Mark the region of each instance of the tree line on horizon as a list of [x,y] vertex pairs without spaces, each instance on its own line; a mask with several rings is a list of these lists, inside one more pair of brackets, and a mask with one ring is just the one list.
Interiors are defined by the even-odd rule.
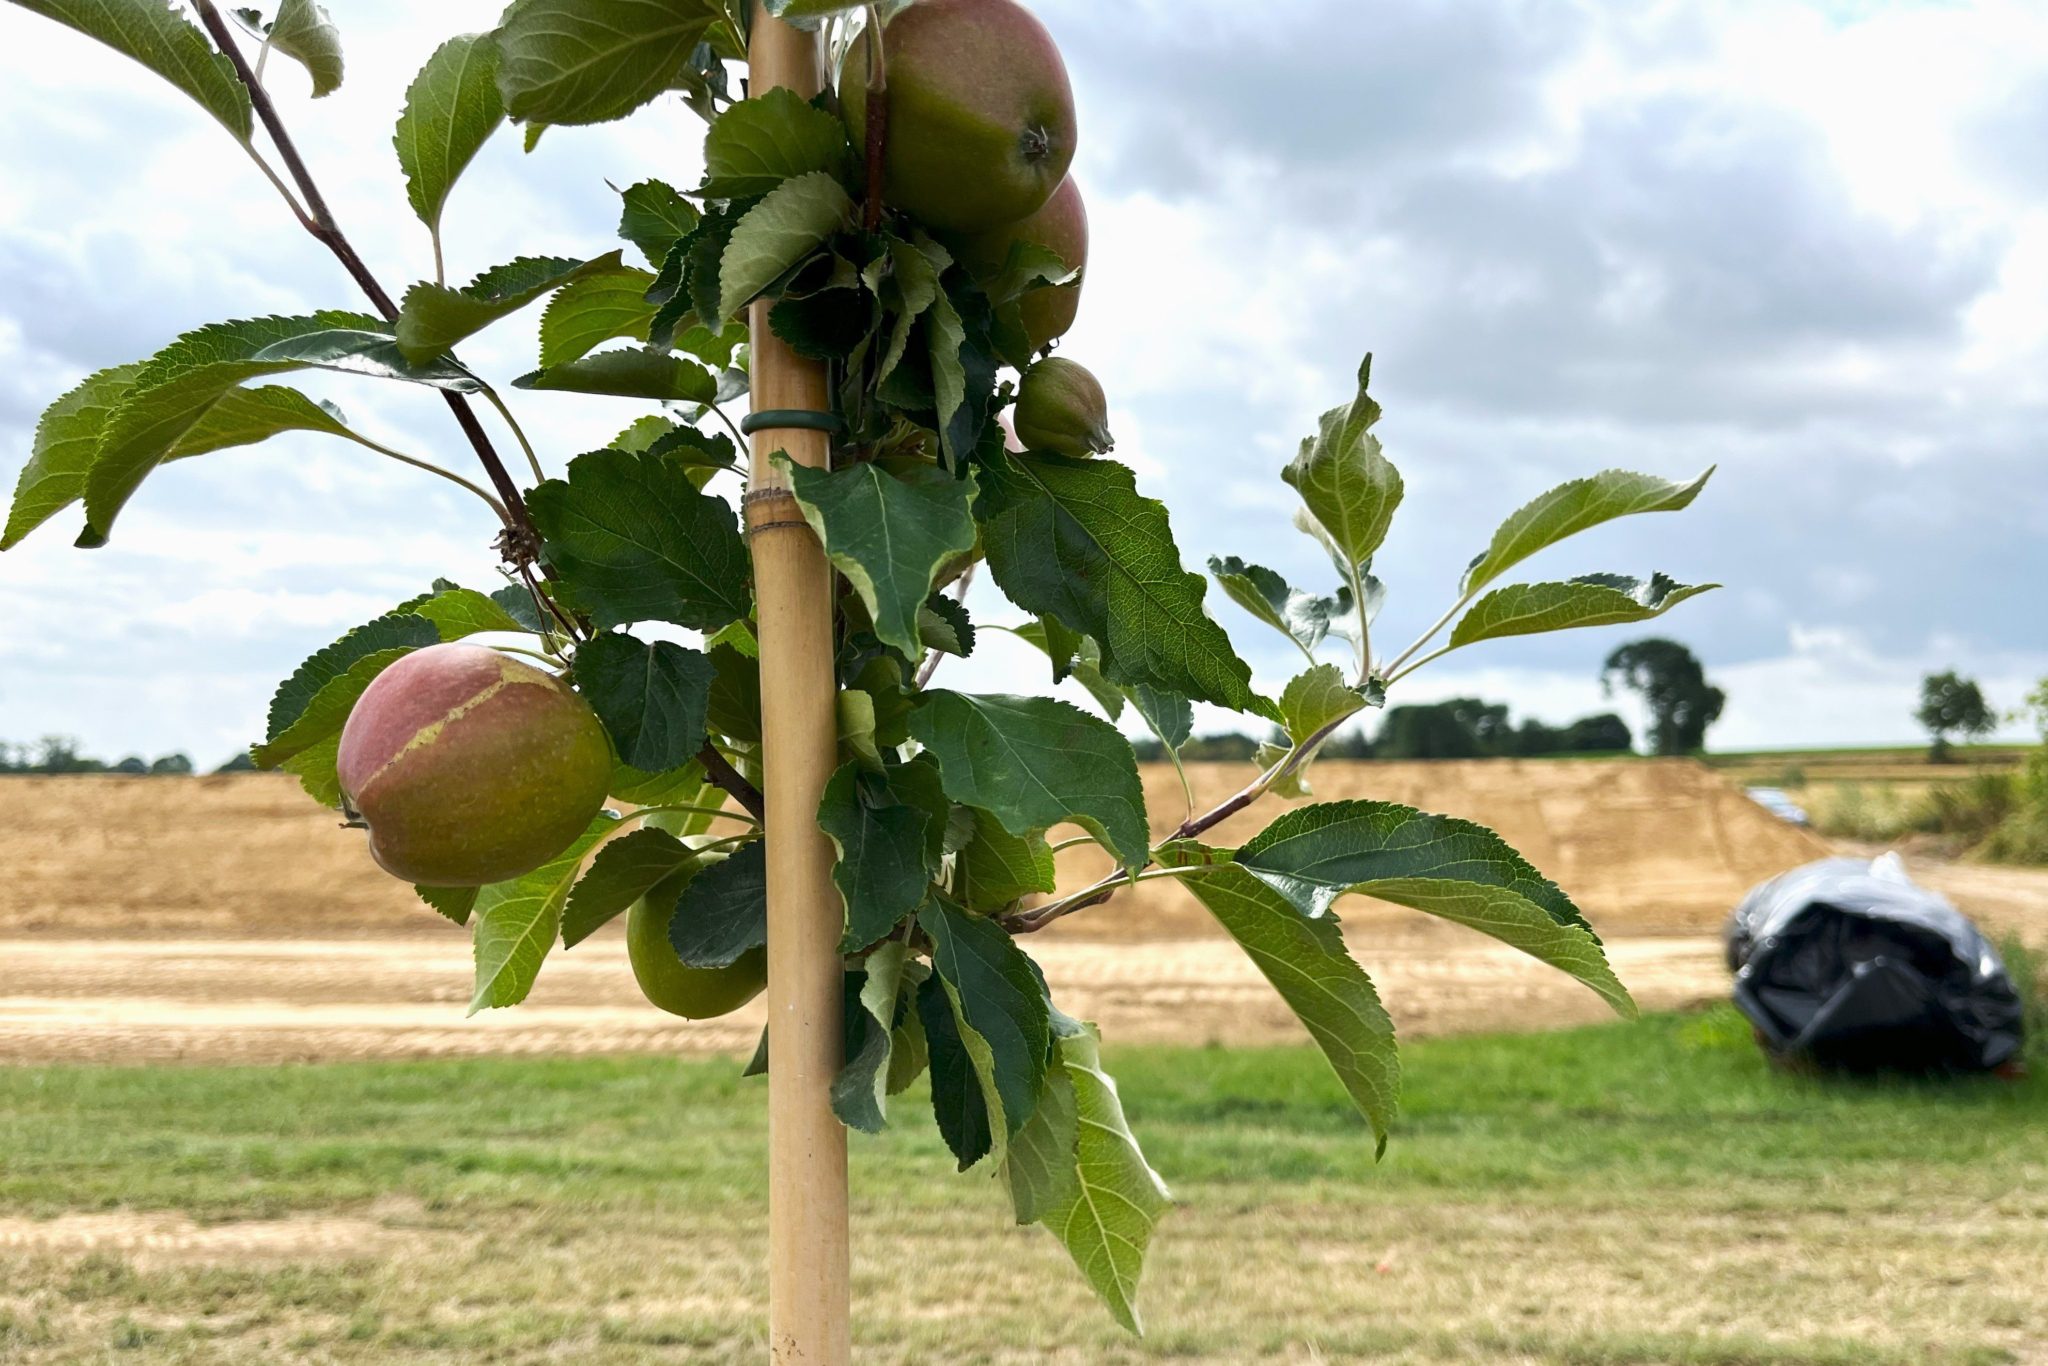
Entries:
[[[1389,708],[1371,732],[1362,727],[1335,736],[1319,751],[1325,758],[1412,760],[1558,756],[1632,752],[1637,739],[1624,719],[1611,711],[1590,715],[1557,727],[1531,717],[1514,724],[1509,704],[1468,697]],[[1640,694],[1651,718],[1646,747],[1657,755],[1697,753],[1704,748],[1705,732],[1724,710],[1726,694],[1707,680],[1702,664],[1688,647],[1669,639],[1649,638],[1623,645],[1607,656],[1600,678],[1610,694],[1618,687]],[[68,774],[187,775],[197,771],[189,757],[177,752],[150,761],[134,755],[111,763],[84,755],[76,741],[51,735],[32,745],[0,742],[0,774]],[[1192,738],[1180,749],[1182,759],[1193,762],[1252,761],[1263,741],[1251,735],[1229,732]],[[1162,743],[1149,737],[1132,741],[1140,761],[1164,760]],[[255,767],[245,751],[214,770],[217,774],[251,770]]]
[[[1326,758],[1414,760],[1560,756],[1633,752],[1636,738],[1623,718],[1611,711],[1587,716],[1558,727],[1529,717],[1514,725],[1508,704],[1467,697],[1390,708],[1371,732],[1361,727],[1334,737],[1320,752]],[[1600,681],[1608,695],[1620,688],[1640,695],[1649,714],[1648,751],[1656,755],[1685,755],[1704,750],[1706,731],[1725,711],[1726,693],[1707,679],[1703,665],[1687,646],[1664,638],[1648,638],[1618,647],[1604,662]],[[1239,732],[1197,737],[1182,748],[1180,757],[1191,762],[1252,760],[1262,742]],[[1135,745],[1141,760],[1161,760],[1167,756],[1158,740],[1146,740]]]
[[[149,759],[134,754],[112,762],[85,755],[76,740],[60,736],[47,736],[31,744],[0,741],[0,775],[59,775],[112,774],[134,776],[189,776],[196,771],[192,759],[180,751]],[[231,760],[220,772],[237,766]],[[250,767],[244,754],[241,767]]]

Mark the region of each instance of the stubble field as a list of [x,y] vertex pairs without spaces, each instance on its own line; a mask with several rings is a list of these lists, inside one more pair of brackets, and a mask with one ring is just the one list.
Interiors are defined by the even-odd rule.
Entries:
[[[1405,1111],[1383,1164],[1323,1064],[1264,984],[1171,883],[1151,883],[1030,942],[1066,1009],[1102,1022],[1134,1126],[1177,1195],[1149,1275],[1150,1338],[1121,1337],[1039,1230],[1010,1229],[1001,1194],[981,1175],[955,1176],[914,1090],[895,1101],[897,1128],[854,1147],[858,1359],[875,1363],[1448,1362],[1807,1366],[1925,1362],[2048,1366],[2048,1086],[2042,1078],[1962,1086],[1845,1086],[1771,1073],[1723,998],[1719,919],[1750,883],[1826,851],[1694,764],[1323,765],[1317,797],[1386,797],[1493,823],[1586,907],[1636,996],[1657,1015],[1639,1025],[1607,1024],[1590,993],[1471,934],[1361,902],[1345,907],[1346,939],[1379,982],[1405,1038]],[[763,1090],[736,1075],[760,1018],[685,1025],[640,1004],[615,935],[555,955],[528,1007],[470,1018],[467,939],[369,867],[358,841],[281,780],[14,780],[0,786],[0,1152],[0,1360],[25,1363],[739,1363],[760,1360]],[[2048,874],[1955,865],[1918,870],[1992,928],[2048,943]],[[1170,769],[1147,771],[1155,826],[1175,824],[1183,800]],[[1245,771],[1207,766],[1191,774],[1201,799],[1223,796]],[[1218,833],[1231,844],[1270,818],[1262,809]],[[1071,886],[1095,871],[1080,849],[1062,871]]]

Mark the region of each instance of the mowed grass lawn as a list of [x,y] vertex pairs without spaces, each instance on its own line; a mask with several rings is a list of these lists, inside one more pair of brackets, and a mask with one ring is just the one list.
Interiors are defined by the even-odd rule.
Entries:
[[[863,1362],[1219,1362],[1916,1363],[2048,1361],[2048,1081],[1846,1085],[1778,1075],[1765,1068],[1731,1010],[1571,1032],[1421,1041],[1407,1050],[1406,1113],[1383,1164],[1313,1051],[1111,1050],[1137,1131],[1180,1200],[1156,1242],[1145,1302],[1151,1336],[1137,1343],[1111,1326],[1043,1231],[1010,1227],[1002,1194],[984,1175],[955,1175],[913,1092],[891,1137],[855,1140],[857,1358]],[[0,1362],[755,1363],[763,1359],[763,1088],[726,1062],[632,1058],[224,1068],[64,1068],[0,1070]]]

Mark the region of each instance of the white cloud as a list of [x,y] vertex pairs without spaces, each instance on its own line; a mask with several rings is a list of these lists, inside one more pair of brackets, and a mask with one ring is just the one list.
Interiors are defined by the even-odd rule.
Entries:
[[[2048,663],[2020,592],[2048,573],[2048,180],[2037,168],[2048,125],[2048,10],[2020,0],[1851,6],[1778,0],[1389,3],[1301,0],[1286,16],[1219,0],[1037,0],[1069,55],[1083,107],[1081,177],[1096,233],[1086,304],[1068,351],[1101,374],[1140,486],[1169,503],[1185,560],[1237,552],[1319,585],[1328,565],[1286,526],[1292,499],[1276,475],[1322,410],[1348,399],[1359,354],[1373,348],[1388,449],[1408,476],[1409,497],[1379,567],[1393,588],[1385,632],[1419,631],[1502,514],[1552,482],[1610,464],[1684,475],[1719,462],[1718,482],[1692,513],[1611,527],[1545,556],[1534,573],[1659,569],[1730,585],[1658,625],[1697,648],[1732,698],[1717,744],[1907,739],[1919,671],[1956,665],[2007,701]],[[352,448],[308,438],[197,460],[153,479],[106,550],[80,556],[57,525],[0,560],[0,594],[17,637],[0,660],[0,737],[68,730],[102,751],[190,746],[203,759],[247,740],[276,679],[336,630],[444,574],[490,585],[489,521],[462,494]],[[89,369],[135,359],[184,329],[224,317],[356,303],[346,280],[218,129],[134,66],[15,6],[0,6],[0,122],[17,132],[0,162],[0,466],[21,463],[40,406]],[[278,87],[302,147],[364,255],[395,289],[430,269],[425,232],[408,214],[387,133],[406,83],[438,40],[495,22],[502,0],[364,0],[342,15],[350,76],[340,94],[309,103],[293,70]],[[532,156],[499,136],[458,188],[447,224],[451,276],[524,252],[608,250],[617,207],[604,182],[695,177],[700,125],[675,101],[616,125],[550,131]],[[1549,721],[1604,708],[1596,668],[1617,637],[1581,635],[1454,656],[1414,679],[1410,697],[1482,693]],[[468,472],[472,461],[430,394],[324,379],[307,383],[379,439]],[[636,414],[616,400],[512,397],[553,470]],[[979,657],[943,675],[969,687],[1037,687],[1043,661],[991,632]],[[530,367],[537,309],[464,348],[473,365],[504,379]],[[1289,648],[1211,595],[1268,690],[1294,665]],[[985,583],[975,610],[1001,619]]]

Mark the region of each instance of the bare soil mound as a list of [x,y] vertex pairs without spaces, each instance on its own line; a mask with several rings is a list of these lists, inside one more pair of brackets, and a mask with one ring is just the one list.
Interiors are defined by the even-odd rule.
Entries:
[[[368,860],[362,836],[304,797],[293,779],[243,774],[184,779],[97,776],[0,779],[0,935],[56,935],[68,938],[195,936],[338,939],[446,932],[444,923]],[[1717,774],[1689,760],[1623,762],[1499,761],[1424,763],[1323,763],[1314,772],[1317,799],[1383,798],[1491,825],[1568,891],[1604,931],[1687,935],[1713,929],[1741,892],[1758,880],[1827,852],[1821,840],[1774,820]],[[1068,920],[1059,933],[1092,938],[1174,938],[1211,933],[1206,915],[1184,891],[1150,883],[1102,910]],[[1146,767],[1147,800],[1156,830],[1170,830],[1185,816],[1185,801],[1169,766]],[[1207,764],[1189,769],[1197,800],[1206,808],[1254,776],[1247,765]],[[1209,835],[1218,844],[1240,844],[1286,808],[1270,798]],[[1099,851],[1077,848],[1062,856],[1063,884],[1079,885],[1108,867]]]
[[[552,959],[527,1005],[466,1018],[472,974],[468,939],[371,864],[361,838],[276,776],[239,775],[186,780],[104,777],[0,780],[0,1007],[0,1061],[274,1061],[521,1053],[748,1052],[759,1034],[760,1004],[716,1022],[688,1023],[656,1012],[638,996],[617,927]],[[1686,1005],[1726,993],[1717,935],[1724,914],[1752,883],[1828,852],[1821,840],[1772,819],[1721,777],[1692,762],[1488,762],[1419,764],[1326,763],[1314,772],[1318,799],[1383,798],[1491,824],[1572,894],[1604,934],[1620,975],[1648,1009]],[[1030,945],[1066,1009],[1098,1021],[1118,1041],[1297,1043],[1304,1035],[1254,968],[1176,883],[1157,880],[1064,921]],[[1406,1035],[1573,1024],[1603,1018],[1604,1006],[1577,983],[1467,930],[1357,899],[1342,908],[1347,937]],[[1992,927],[2048,942],[2048,872],[1916,864],[1915,871]],[[1157,830],[1178,825],[1186,803],[1170,767],[1146,769],[1147,798]],[[1246,765],[1197,765],[1189,776],[1204,806],[1226,797],[1253,776]],[[1270,799],[1210,835],[1223,846],[1245,841],[1285,808]],[[1062,885],[1078,888],[1107,866],[1100,852],[1080,846],[1061,855]]]

